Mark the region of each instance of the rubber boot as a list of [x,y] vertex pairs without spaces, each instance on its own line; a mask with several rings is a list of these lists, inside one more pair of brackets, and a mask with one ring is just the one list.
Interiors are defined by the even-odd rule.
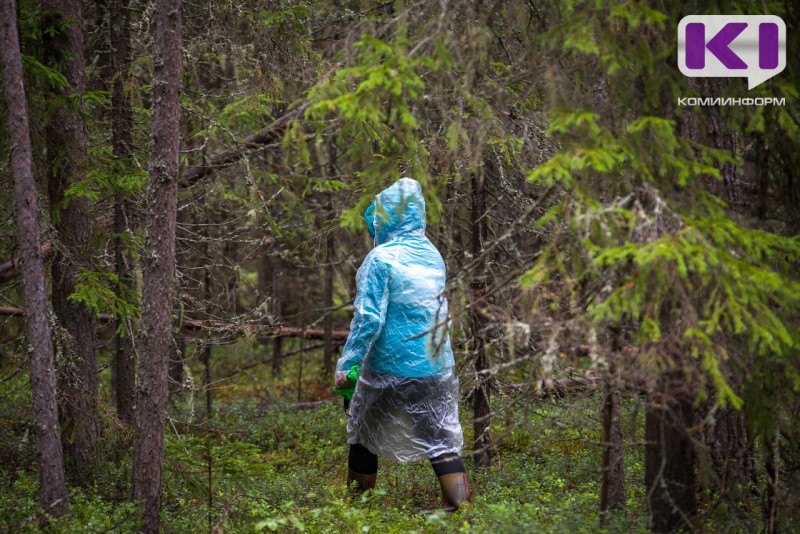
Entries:
[[442,493],[443,504],[446,510],[451,512],[459,509],[461,504],[471,501],[471,497],[469,487],[467,475],[464,471],[455,473],[447,474],[438,477]]
[[354,488],[356,495],[360,495],[366,490],[375,488],[376,484],[377,473],[369,474],[360,474],[348,468],[347,487],[350,488]]

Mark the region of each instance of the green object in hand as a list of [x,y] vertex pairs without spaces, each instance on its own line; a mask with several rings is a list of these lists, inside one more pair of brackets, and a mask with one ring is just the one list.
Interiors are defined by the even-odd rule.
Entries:
[[352,398],[358,378],[359,370],[358,366],[352,366],[346,377],[353,385],[349,387],[342,387],[342,388],[334,386],[333,390],[340,395],[349,400]]

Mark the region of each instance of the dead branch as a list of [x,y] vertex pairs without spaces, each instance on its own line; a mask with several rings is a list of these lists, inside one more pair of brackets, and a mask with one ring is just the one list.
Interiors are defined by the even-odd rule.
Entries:
[[[20,262],[20,258],[18,257],[0,264],[0,284],[11,280],[20,274],[19,268]],[[48,243],[41,246],[41,255],[45,260],[52,254],[52,245]]]
[[305,102],[299,107],[280,117],[261,130],[245,138],[240,146],[226,149],[212,156],[203,163],[187,167],[181,176],[181,185],[186,188],[196,183],[204,177],[223,167],[239,160],[246,150],[252,150],[275,140],[292,121],[300,117],[310,105],[310,102]]
[[[258,324],[241,324],[229,321],[192,319],[185,318],[180,328],[188,330],[201,330],[205,329],[223,331],[227,334],[236,333],[243,335],[249,334],[259,336],[260,341],[281,337],[311,339],[324,339],[325,333],[323,329],[313,329],[285,326],[277,326]],[[18,307],[0,307],[0,316],[25,316],[26,309]],[[330,333],[335,342],[342,342],[348,338],[349,330],[335,330]],[[111,321],[112,317],[107,314],[101,314],[97,317],[102,321]],[[108,325],[101,325],[97,330],[104,330]]]
[[[310,339],[324,339],[325,333],[323,329],[313,329],[285,326],[277,326],[258,324],[239,324],[228,321],[212,320],[184,319],[182,328],[190,330],[207,329],[229,332],[236,331],[245,334],[259,335],[259,341],[280,337],[286,337]],[[349,336],[349,331],[343,330],[337,330],[330,332],[333,340],[344,340]]]

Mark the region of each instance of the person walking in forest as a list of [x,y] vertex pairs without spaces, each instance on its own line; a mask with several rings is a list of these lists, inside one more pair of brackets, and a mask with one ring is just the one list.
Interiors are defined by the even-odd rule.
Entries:
[[458,416],[458,383],[449,336],[448,303],[444,294],[446,275],[443,257],[425,235],[426,221],[425,203],[420,184],[411,178],[402,178],[377,195],[364,215],[375,245],[357,272],[357,292],[351,330],[337,368],[335,379],[337,387],[353,386],[346,375],[357,365],[360,370],[352,399],[347,427],[349,450],[347,486],[354,486],[359,493],[375,487],[379,455],[390,460],[407,462],[428,459],[439,481],[445,507],[452,511],[471,499],[466,470],[460,454],[464,439]]

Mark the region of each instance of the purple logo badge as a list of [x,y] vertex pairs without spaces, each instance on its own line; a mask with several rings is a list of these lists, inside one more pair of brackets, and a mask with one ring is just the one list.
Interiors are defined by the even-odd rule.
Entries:
[[681,19],[678,28],[678,65],[681,72],[688,77],[748,77],[748,90],[753,88],[781,72],[786,67],[786,25],[780,17],[769,15],[711,15],[707,16],[693,15]]

